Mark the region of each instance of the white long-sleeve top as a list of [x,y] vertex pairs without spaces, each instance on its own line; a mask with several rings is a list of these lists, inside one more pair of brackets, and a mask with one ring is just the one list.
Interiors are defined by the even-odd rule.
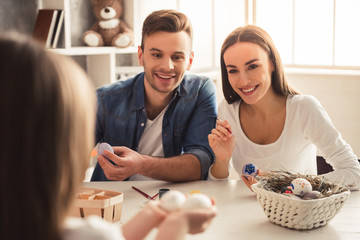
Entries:
[[65,220],[63,234],[63,240],[78,240],[82,239],[91,240],[125,240],[125,237],[123,236],[121,226],[117,224],[113,224],[104,220],[98,216],[92,215],[85,218],[81,218],[69,217]]
[[[330,118],[317,99],[312,96],[306,95],[296,95],[294,96],[289,96],[286,103],[286,118],[284,127],[280,136],[274,143],[263,145],[257,144],[248,139],[242,130],[239,118],[240,100],[232,104],[228,104],[225,99],[220,103],[218,113],[220,120],[227,120],[231,126],[235,142],[232,158],[233,166],[237,173],[241,176],[243,166],[249,163],[256,165],[260,169],[266,171],[283,170],[295,173],[306,174],[317,174],[317,166],[316,162],[317,148],[321,152],[326,161],[333,167],[334,171],[323,175],[327,180],[347,186],[352,190],[358,190],[360,185],[360,164],[350,145],[345,142],[340,134],[333,125]],[[216,180],[211,174],[209,170],[209,179]]]

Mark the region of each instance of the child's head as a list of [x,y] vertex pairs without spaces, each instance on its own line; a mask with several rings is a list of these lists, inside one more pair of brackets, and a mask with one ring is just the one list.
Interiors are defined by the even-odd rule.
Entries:
[[1,138],[0,151],[0,176],[1,180],[0,189],[1,238],[10,236],[14,239],[26,238],[31,234],[32,238],[37,239],[44,237],[48,239],[59,239],[59,229],[76,191],[80,185],[83,178],[94,141],[93,137],[95,120],[95,96],[92,88],[85,73],[72,59],[50,53],[23,36],[14,35],[10,37],[0,37],[0,76],[1,81],[0,96],[0,134]]

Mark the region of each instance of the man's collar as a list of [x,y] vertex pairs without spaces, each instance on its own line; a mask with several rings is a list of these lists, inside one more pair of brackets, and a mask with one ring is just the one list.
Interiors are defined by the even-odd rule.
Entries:
[[140,110],[144,108],[144,98],[145,94],[144,81],[144,71],[136,76],[134,80],[135,82],[133,86],[133,91],[131,103],[131,109],[134,110]]

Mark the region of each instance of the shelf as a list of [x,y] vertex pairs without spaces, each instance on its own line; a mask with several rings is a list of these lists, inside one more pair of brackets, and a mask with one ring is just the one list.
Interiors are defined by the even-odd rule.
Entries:
[[83,46],[85,47],[74,47],[66,48],[48,49],[51,51],[59,54],[72,56],[89,55],[95,55],[114,54],[128,54],[137,53],[137,47],[133,46],[125,48],[107,47],[87,47]]

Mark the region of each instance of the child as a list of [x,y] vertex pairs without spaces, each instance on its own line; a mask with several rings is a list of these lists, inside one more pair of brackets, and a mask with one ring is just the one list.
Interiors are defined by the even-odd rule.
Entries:
[[[89,219],[69,218],[67,214],[74,198],[81,185],[94,141],[94,134],[96,107],[95,93],[84,71],[71,59],[48,52],[23,36],[7,34],[11,37],[0,37],[0,65],[1,83],[0,104],[1,120],[0,170],[1,185],[0,212],[1,217],[0,232],[0,239],[93,239],[143,239],[152,228],[159,227],[156,239],[181,239],[188,233],[203,232],[215,215],[215,207],[204,210],[197,209],[190,211],[183,210],[170,213],[163,211],[157,202],[148,205],[120,229],[98,217],[90,217]],[[179,227],[170,233],[167,226],[175,222]]]

